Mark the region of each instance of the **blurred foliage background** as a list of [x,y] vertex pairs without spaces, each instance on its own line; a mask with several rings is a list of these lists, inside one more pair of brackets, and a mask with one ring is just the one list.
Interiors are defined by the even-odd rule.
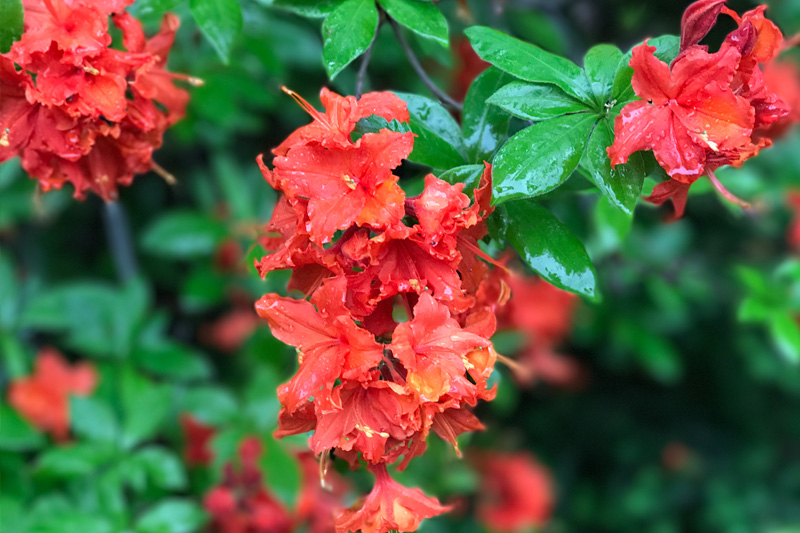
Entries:
[[[222,464],[231,459],[242,436],[258,435],[265,449],[261,465],[269,489],[290,509],[296,505],[303,478],[294,453],[304,447],[304,438],[272,440],[278,407],[274,389],[294,371],[294,355],[255,320],[251,302],[266,292],[282,292],[287,278],[279,271],[260,281],[251,264],[264,253],[254,242],[276,199],[253,160],[309,119],[279,88],[285,84],[314,103],[321,86],[352,95],[358,61],[329,83],[321,63],[320,19],[297,16],[276,0],[242,1],[244,26],[225,65],[192,20],[186,0],[138,0],[130,9],[154,32],[164,11],[177,12],[184,21],[170,59],[170,69],[202,78],[206,85],[192,89],[188,116],[171,130],[154,159],[179,179],[172,187],[153,174],[138,177],[113,207],[94,197],[75,203],[67,190],[41,195],[13,160],[0,166],[0,387],[29,374],[40,346],[55,346],[72,360],[91,360],[100,375],[97,393],[71,401],[73,442],[56,447],[12,411],[2,393],[0,436],[0,519],[7,532],[199,531],[204,529],[203,495],[222,478]],[[791,215],[786,193],[800,187],[800,135],[796,131],[740,168],[718,172],[732,192],[756,202],[757,208],[745,214],[697,184],[683,220],[665,224],[665,209],[639,204],[632,226],[586,187],[563,188],[545,204],[584,241],[599,274],[604,301],[579,305],[571,336],[560,349],[580,363],[587,377],[583,386],[567,390],[541,383],[521,388],[506,368],[498,368],[498,400],[477,410],[489,430],[473,436],[464,461],[438,440],[400,478],[459,506],[452,514],[425,522],[421,531],[486,531],[471,511],[482,480],[473,466],[480,455],[529,449],[552,472],[556,505],[545,531],[652,532],[706,531],[787,533],[800,530],[800,343],[796,337],[800,303],[800,261],[785,239]],[[592,44],[609,41],[626,50],[646,37],[677,32],[685,3],[623,0],[441,0],[438,5],[448,18],[452,46],[448,49],[408,35],[426,69],[440,86],[456,93],[465,60],[457,53],[465,26],[486,23],[577,61]],[[366,88],[430,94],[409,66],[389,27],[384,26],[374,47]],[[217,430],[211,444],[215,457],[208,467],[188,467],[182,458],[186,437],[177,421],[185,414]],[[800,0],[773,0],[768,11],[787,36],[800,31]],[[347,503],[370,486],[369,476],[346,474],[354,486]],[[499,351],[514,353],[514,338],[498,338]],[[411,172],[401,183],[413,187],[421,176]],[[125,239],[130,237],[135,257],[125,257]],[[731,2],[733,9],[748,9],[749,2]]]

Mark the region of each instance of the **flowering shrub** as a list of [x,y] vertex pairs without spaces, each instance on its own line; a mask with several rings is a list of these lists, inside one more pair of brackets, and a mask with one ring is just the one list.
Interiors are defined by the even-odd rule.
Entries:
[[[786,3],[735,12],[724,0],[608,6],[571,0],[537,9],[524,2],[439,2],[427,0],[190,0],[0,0],[0,475],[5,481],[0,507],[4,528],[16,532],[331,532],[584,530],[631,531],[714,530],[783,531],[798,527],[794,449],[783,444],[800,430],[794,414],[800,397],[800,289],[797,162],[800,83],[797,66],[800,20]],[[165,180],[132,180],[152,171]]]

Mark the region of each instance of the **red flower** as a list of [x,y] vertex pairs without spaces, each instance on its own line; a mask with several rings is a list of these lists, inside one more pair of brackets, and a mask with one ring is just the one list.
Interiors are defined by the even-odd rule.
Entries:
[[341,377],[348,379],[357,379],[365,374],[369,368],[376,366],[382,358],[382,348],[367,331],[358,327],[351,317],[316,310],[312,303],[279,297],[269,294],[261,298],[255,306],[259,316],[267,320],[276,338],[297,348],[300,368],[290,382],[280,388],[280,402],[291,413],[311,397],[328,397],[335,381]]
[[549,472],[537,462],[534,457],[526,453],[504,454],[488,453],[481,457],[480,464],[482,480],[477,512],[479,518],[490,530],[500,532],[512,532],[523,531],[533,527],[540,527],[548,521],[553,509],[553,489]]
[[182,414],[179,419],[183,432],[185,441],[184,448],[184,459],[188,466],[206,466],[210,464],[214,457],[213,451],[209,448],[211,439],[216,435],[216,428],[204,424],[188,414]]
[[344,478],[334,471],[322,468],[314,455],[309,452],[298,453],[302,474],[302,483],[295,514],[297,523],[306,525],[308,533],[334,533],[334,514],[343,507],[342,502],[344,496],[349,487]]
[[94,389],[98,380],[95,370],[89,363],[80,363],[71,368],[59,352],[52,348],[43,348],[38,353],[33,374],[25,378],[18,379],[11,382],[8,401],[24,418],[37,428],[50,433],[56,440],[63,441],[68,437],[70,422],[69,395],[88,396]]
[[201,338],[207,344],[224,353],[235,353],[247,339],[251,337],[261,322],[250,306],[241,308],[235,308],[203,328]]
[[[91,2],[79,0],[25,0],[25,33],[0,60],[2,99],[0,103],[0,162],[19,154],[24,169],[37,180],[45,191],[71,183],[75,189],[75,198],[83,198],[90,189],[107,200],[116,199],[118,186],[130,184],[134,175],[153,169],[170,179],[152,160],[152,151],[160,146],[165,129],[182,116],[189,95],[172,84],[176,76],[196,84],[199,80],[167,74],[164,68],[178,23],[177,17],[166,15],[160,33],[147,42],[138,22],[122,10],[129,2],[125,0]],[[109,49],[108,16],[115,12],[114,21],[122,30],[126,51]]]
[[659,163],[674,180],[689,184],[705,172],[706,152],[710,150],[715,152],[739,149],[749,144],[754,122],[754,112],[747,100],[734,94],[730,86],[742,55],[733,46],[724,46],[718,53],[710,54],[698,47],[689,49],[678,58],[671,68],[653,55],[657,48],[645,44],[633,49],[631,64],[635,71],[632,82],[635,93],[643,99],[626,105],[615,121],[615,141],[608,150],[612,166],[624,163],[633,152],[651,149]]
[[393,530],[404,532],[415,531],[422,519],[432,517],[447,511],[449,507],[441,506],[437,499],[426,497],[421,490],[403,487],[392,480],[383,464],[368,468],[376,477],[375,485],[360,507],[345,511],[336,519],[336,532],[341,533],[361,531],[363,533],[383,533]]
[[248,438],[241,443],[239,449],[240,464],[238,470],[229,462],[225,468],[224,479],[222,484],[211,489],[204,498],[204,507],[211,516],[214,530],[223,533],[288,533],[293,531],[292,520],[285,508],[264,488],[262,476],[258,468],[258,461],[261,454],[261,445],[257,439]]

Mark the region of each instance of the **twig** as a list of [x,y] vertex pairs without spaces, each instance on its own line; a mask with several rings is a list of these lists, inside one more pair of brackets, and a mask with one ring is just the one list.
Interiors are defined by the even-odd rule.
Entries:
[[383,22],[383,14],[382,11],[371,42],[367,49],[365,51],[357,74],[355,90],[355,98],[360,98],[363,92],[363,88],[367,70],[369,64],[371,59],[371,54]]
[[138,268],[127,218],[123,207],[116,201],[107,201],[104,208],[104,218],[107,239],[117,274],[121,281],[125,282],[135,277],[138,272]]
[[393,29],[399,43],[412,67],[423,82],[434,95],[443,103],[459,111],[462,111],[462,104],[454,100],[437,86],[426,73],[416,56],[403,35],[398,23],[390,17],[387,17]]

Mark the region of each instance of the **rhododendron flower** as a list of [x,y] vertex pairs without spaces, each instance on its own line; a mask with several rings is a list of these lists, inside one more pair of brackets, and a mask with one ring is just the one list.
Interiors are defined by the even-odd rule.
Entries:
[[374,533],[392,530],[403,532],[415,531],[421,520],[444,512],[449,508],[441,506],[436,499],[427,497],[420,490],[403,487],[392,480],[384,465],[369,468],[376,478],[375,485],[370,493],[358,508],[345,511],[336,521],[336,533],[345,533],[349,531],[360,531],[364,533]]
[[97,377],[94,367],[87,363],[80,363],[71,367],[59,352],[52,348],[43,348],[38,353],[33,374],[25,378],[14,380],[10,383],[8,401],[26,420],[36,427],[51,434],[56,440],[63,441],[69,436],[70,417],[69,400],[70,395],[87,396],[93,391],[97,383]]
[[493,452],[482,455],[479,461],[479,468],[482,475],[481,490],[478,495],[478,517],[491,531],[502,532],[519,532],[544,525],[549,519],[553,509],[554,500],[552,483],[550,474],[534,457],[526,453],[501,454]]
[[[634,70],[632,82],[634,92],[643,99],[627,104],[615,120],[615,141],[608,149],[612,167],[625,162],[633,152],[650,149],[671,179],[657,185],[647,200],[657,205],[672,199],[676,217],[682,216],[690,184],[705,174],[725,198],[744,207],[749,205],[728,192],[716,178],[713,170],[724,165],[738,166],[771,143],[769,127],[789,114],[790,109],[774,88],[767,87],[760,63],[766,70],[782,48],[784,38],[777,26],[764,17],[765,5],[739,16],[716,0],[700,0],[689,6],[684,15],[681,34],[681,51],[669,67],[654,56],[655,49],[646,43],[633,49],[630,65]],[[740,26],[728,35],[718,52],[709,54],[707,47],[696,44],[712,29],[720,13],[730,15]]]
[[194,466],[206,466],[210,464],[214,457],[213,451],[210,447],[210,442],[216,433],[216,428],[203,423],[188,414],[182,414],[179,419],[182,429],[185,441],[184,446],[184,459],[187,465]]
[[[126,0],[93,2],[77,0],[25,0],[24,33],[7,54],[0,55],[0,93],[0,163],[19,154],[24,169],[47,191],[71,183],[79,200],[90,190],[107,200],[116,199],[118,186],[131,184],[134,174],[155,170],[169,180],[174,179],[152,161],[152,152],[161,145],[164,130],[183,116],[189,93],[173,84],[175,77],[197,84],[197,79],[166,73],[165,66],[179,20],[172,15],[165,15],[160,33],[146,41],[140,23],[123,10],[131,2]],[[112,13],[115,24],[122,30],[125,50],[112,49],[107,19]]]
[[204,499],[204,507],[211,517],[214,530],[223,533],[240,533],[255,532],[288,533],[293,531],[292,519],[282,504],[265,489],[261,473],[258,467],[258,461],[262,452],[260,442],[254,438],[246,438],[239,446],[240,466],[236,469],[230,462],[225,466],[223,483],[209,490]]
[[[298,373],[277,390],[281,407],[276,438],[311,431],[309,443],[314,453],[326,457],[331,451],[354,467],[364,462],[377,477],[375,488],[359,507],[338,515],[336,531],[357,530],[380,532],[415,530],[421,520],[447,510],[415,489],[406,489],[390,480],[385,466],[402,458],[399,469],[425,450],[430,430],[457,447],[457,435],[484,428],[468,408],[495,396],[488,384],[497,356],[489,339],[495,332],[494,302],[476,295],[487,282],[490,268],[477,257],[493,262],[477,245],[487,232],[484,220],[490,212],[491,169],[488,165],[473,202],[463,191],[463,184],[451,185],[431,175],[426,178],[424,191],[418,197],[406,198],[393,171],[412,150],[414,135],[385,129],[350,140],[356,120],[372,113],[396,121],[408,116],[404,103],[389,93],[373,93],[358,100],[323,91],[324,116],[295,95],[315,120],[297,131],[275,151],[272,171],[260,156],[257,161],[267,182],[282,193],[261,242],[271,253],[255,263],[262,276],[278,268],[292,268],[291,288],[300,289],[310,300],[297,300],[267,293],[256,304],[257,313],[268,322],[274,336],[298,350]],[[410,320],[395,319],[395,308],[403,310]]]

